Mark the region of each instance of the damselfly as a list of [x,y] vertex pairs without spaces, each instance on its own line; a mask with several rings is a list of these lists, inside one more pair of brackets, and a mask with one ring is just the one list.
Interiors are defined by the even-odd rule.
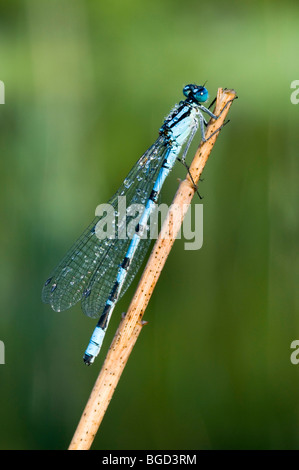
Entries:
[[[117,236],[99,240],[96,229],[102,217],[97,216],[74,244],[53,272],[43,287],[42,298],[45,303],[49,303],[54,311],[66,310],[81,300],[82,310],[87,316],[99,319],[84,355],[84,362],[90,365],[98,354],[113,311],[117,301],[126,291],[140,267],[150,245],[150,238],[144,236],[148,228],[148,221],[156,206],[164,181],[178,158],[184,144],[186,144],[181,160],[185,163],[186,154],[199,125],[202,139],[206,141],[204,127],[207,123],[202,112],[215,119],[219,118],[202,104],[208,100],[208,90],[203,86],[189,84],[182,90],[186,98],[173,108],[160,129],[159,136],[152,146],[145,152],[133,167],[121,186],[108,203],[117,211],[117,204],[120,196],[125,196],[127,205],[144,203],[144,209],[136,226],[132,238]],[[122,222],[126,224],[131,220],[129,216]]]

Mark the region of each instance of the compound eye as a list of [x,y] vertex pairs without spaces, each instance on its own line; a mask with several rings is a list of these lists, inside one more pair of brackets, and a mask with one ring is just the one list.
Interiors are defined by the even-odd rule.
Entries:
[[199,102],[203,102],[207,101],[208,97],[208,92],[206,88],[204,87],[199,87],[193,95],[195,99]]
[[187,85],[183,88],[183,92],[184,96],[188,97],[189,95],[192,91],[191,85]]

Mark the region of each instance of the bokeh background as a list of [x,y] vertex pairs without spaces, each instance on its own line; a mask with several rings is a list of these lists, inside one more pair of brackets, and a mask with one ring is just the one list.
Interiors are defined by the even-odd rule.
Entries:
[[[123,311],[128,307],[137,279],[114,312],[102,353],[92,368],[83,367],[82,356],[95,323],[82,314],[80,304],[65,313],[56,313],[41,302],[41,289],[50,272],[93,217],[96,206],[109,199],[137,159],[156,138],[159,127],[174,104],[182,99],[183,85],[206,82],[212,99],[220,86],[236,89],[239,98],[230,109],[230,123],[221,133],[206,168],[199,192],[204,196],[204,244],[198,252],[184,250],[184,240],[177,240],[146,312],[147,327],[143,329],[93,445],[93,449],[291,449],[299,448],[299,366],[290,362],[290,343],[299,337],[298,286],[298,190],[299,106],[291,104],[291,82],[299,78],[298,47],[299,2],[258,1],[126,0],[92,1],[74,0],[0,1],[0,78],[5,84],[5,105],[0,105],[1,285],[0,339],[5,343],[5,365],[0,365],[0,449],[67,449]],[[163,190],[163,202],[169,202],[186,170],[178,164]]]

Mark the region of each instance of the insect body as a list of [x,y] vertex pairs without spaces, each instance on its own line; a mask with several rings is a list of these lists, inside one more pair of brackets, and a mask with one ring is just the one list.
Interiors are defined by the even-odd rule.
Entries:
[[[145,236],[148,229],[148,222],[157,205],[159,195],[166,179],[179,156],[185,143],[187,143],[181,159],[185,163],[186,154],[199,125],[201,130],[202,139],[206,140],[204,136],[204,127],[207,123],[202,113],[207,113],[211,118],[218,119],[203,103],[208,100],[208,90],[203,86],[189,84],[182,89],[186,99],[175,106],[163,123],[156,141],[141,157],[133,167],[118,190],[108,203],[117,211],[118,198],[125,195],[127,206],[134,204],[144,204],[144,208],[132,238],[119,236],[98,240],[97,229],[102,217],[97,216],[74,244],[53,272],[43,287],[42,298],[45,303],[49,303],[54,311],[64,311],[81,300],[83,312],[88,316],[99,319],[84,355],[84,362],[88,365],[92,363],[99,352],[113,311],[118,300],[126,291],[136,274],[148,250],[151,240]],[[130,220],[129,216],[118,223],[126,226]]]

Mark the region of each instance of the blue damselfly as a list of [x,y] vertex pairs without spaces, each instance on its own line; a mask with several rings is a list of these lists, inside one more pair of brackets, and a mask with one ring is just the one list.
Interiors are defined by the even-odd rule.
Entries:
[[[174,107],[166,118],[159,132],[159,136],[152,146],[145,152],[133,167],[121,186],[108,203],[117,211],[118,198],[125,195],[127,204],[144,204],[144,209],[136,226],[132,238],[116,236],[99,240],[96,231],[102,217],[97,216],[78,239],[55,269],[43,287],[42,298],[45,303],[49,303],[54,311],[63,311],[81,301],[83,311],[87,316],[99,319],[84,355],[84,362],[90,365],[99,353],[110,318],[117,301],[125,292],[134,278],[148,250],[151,241],[149,237],[144,236],[148,228],[148,221],[156,206],[164,182],[180,154],[184,144],[186,144],[181,160],[185,164],[186,154],[199,125],[202,139],[206,141],[204,127],[207,123],[202,112],[215,119],[219,118],[202,104],[208,100],[208,90],[203,86],[189,84],[182,90],[186,98]],[[121,223],[127,225],[130,219],[129,215]]]

